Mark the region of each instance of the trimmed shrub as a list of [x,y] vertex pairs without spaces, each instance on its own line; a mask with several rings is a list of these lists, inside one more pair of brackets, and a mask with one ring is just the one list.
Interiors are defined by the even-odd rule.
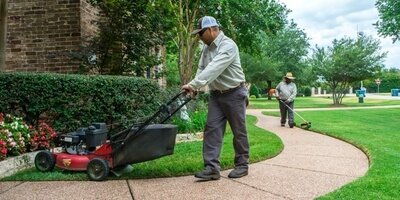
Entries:
[[260,96],[258,87],[254,84],[251,84],[250,89],[250,96],[254,95],[255,96],[257,97],[255,98],[259,98]]
[[75,75],[40,73],[0,73],[0,112],[14,114],[18,116],[24,116],[28,124],[37,124],[40,120],[44,120],[50,124],[56,131],[61,132],[73,131],[80,127],[85,127],[94,122],[104,122],[110,125],[110,130],[117,125],[126,126],[154,112],[159,106],[160,89],[156,83],[148,79],[134,77],[120,76],[101,76]]
[[304,90],[304,96],[308,97],[311,96],[311,89],[308,87],[307,86]]

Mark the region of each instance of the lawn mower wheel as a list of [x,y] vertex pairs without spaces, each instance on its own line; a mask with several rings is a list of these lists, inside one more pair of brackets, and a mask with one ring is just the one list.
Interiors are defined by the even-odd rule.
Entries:
[[87,173],[90,180],[97,181],[102,181],[106,179],[107,178],[110,171],[107,161],[104,160],[100,158],[93,158],[88,164],[87,169]]
[[35,157],[34,162],[36,169],[42,172],[46,172],[51,171],[54,169],[55,163],[55,159],[52,153],[48,151],[44,150],[37,153],[37,154]]

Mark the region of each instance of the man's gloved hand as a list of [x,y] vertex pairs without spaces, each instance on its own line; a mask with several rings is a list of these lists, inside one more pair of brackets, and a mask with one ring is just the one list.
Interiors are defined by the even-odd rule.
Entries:
[[292,101],[289,100],[286,100],[285,103],[288,104]]
[[189,94],[192,99],[195,99],[196,97],[197,92],[194,90],[194,88],[187,84],[182,86],[182,90],[183,90],[187,93],[185,94]]

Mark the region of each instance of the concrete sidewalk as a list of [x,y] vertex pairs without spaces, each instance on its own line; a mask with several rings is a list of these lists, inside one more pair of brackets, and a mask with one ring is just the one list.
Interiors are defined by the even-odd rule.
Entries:
[[311,199],[328,193],[364,175],[369,167],[368,159],[364,153],[348,143],[326,136],[297,128],[280,127],[279,118],[261,115],[261,110],[248,110],[248,114],[256,116],[258,120],[257,126],[268,130],[278,135],[282,140],[285,146],[283,151],[277,157],[250,165],[249,175],[239,179],[231,179],[227,178],[228,171],[221,172],[223,176],[219,181],[200,182],[192,176],[139,180],[128,180],[97,182],[79,181],[45,182],[0,182],[0,199],[80,199],[216,199]]

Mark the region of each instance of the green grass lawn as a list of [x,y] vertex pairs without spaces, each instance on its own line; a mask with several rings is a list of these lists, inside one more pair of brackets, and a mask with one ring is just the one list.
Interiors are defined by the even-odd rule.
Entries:
[[[299,112],[303,117],[312,123],[311,131],[317,132],[339,138],[355,145],[367,153],[371,165],[366,175],[318,199],[399,199],[400,193],[400,108],[385,109],[345,110],[307,111]],[[174,155],[134,165],[134,171],[122,178],[129,179],[188,175],[202,169],[201,142],[177,143]],[[248,126],[251,150],[251,162],[257,162],[277,155],[283,148],[281,140],[274,135],[256,127],[254,117],[248,117]],[[58,171],[50,173],[40,173],[34,169],[30,169],[5,178],[2,180],[87,180],[85,173],[64,172]],[[233,163],[232,134],[228,132],[224,139],[223,151],[221,157],[222,167],[226,169],[232,167]],[[366,99],[364,103],[359,103],[355,97],[349,97],[344,100],[346,106],[367,106],[390,105],[399,105],[400,101]],[[327,98],[297,98],[295,108],[304,107],[329,107],[332,102]],[[264,99],[251,99],[251,105],[266,108],[278,108],[276,101],[268,101]],[[279,115],[279,112],[267,112],[268,114]],[[299,125],[302,121],[296,116],[296,121]],[[109,179],[116,179],[110,175]]]
[[[325,108],[334,107],[332,99],[327,97],[299,97],[295,99],[295,108]],[[364,103],[358,103],[358,98],[354,96],[344,97],[342,107],[376,106],[385,105],[400,105],[400,100],[392,100],[372,99],[364,98]],[[278,101],[274,97],[271,101],[266,98],[260,98],[256,99],[250,99],[250,108],[259,109],[279,109]]]
[[[371,164],[370,168],[365,176],[331,193],[319,198],[320,199],[400,199],[400,109],[366,109],[364,110],[347,110],[325,111],[302,111],[301,114],[305,119],[312,122],[312,126],[310,130],[339,138],[353,144],[361,149],[368,154]],[[301,120],[296,116],[296,123],[300,124]],[[277,111],[273,113],[269,112],[269,114],[278,115]]]
[[[174,155],[164,157],[154,160],[133,165],[134,171],[119,178],[121,179],[153,178],[155,177],[166,177],[186,175],[191,175],[198,171],[203,169],[202,148],[202,142],[188,142],[184,143],[178,143],[175,147]],[[247,119],[250,148],[250,162],[253,163],[273,157],[279,154],[283,148],[283,143],[277,136],[255,126],[256,118],[250,115]],[[56,170],[52,172],[44,173],[39,172],[34,168],[32,168],[2,179],[4,181],[30,181],[53,180],[88,180],[85,172],[72,172]],[[233,168],[234,152],[232,142],[232,133],[228,131],[224,138],[224,142],[221,157],[221,167],[224,169]],[[108,179],[117,179],[116,177],[110,175]]]
[[400,195],[400,109],[374,109],[372,110],[332,111],[326,112],[305,112],[307,119],[311,120],[324,119],[313,124],[313,130],[331,135],[345,140],[363,149],[368,153],[371,163],[370,169],[365,176],[351,184],[345,186],[339,190],[328,195],[320,199],[355,199],[397,199]]

